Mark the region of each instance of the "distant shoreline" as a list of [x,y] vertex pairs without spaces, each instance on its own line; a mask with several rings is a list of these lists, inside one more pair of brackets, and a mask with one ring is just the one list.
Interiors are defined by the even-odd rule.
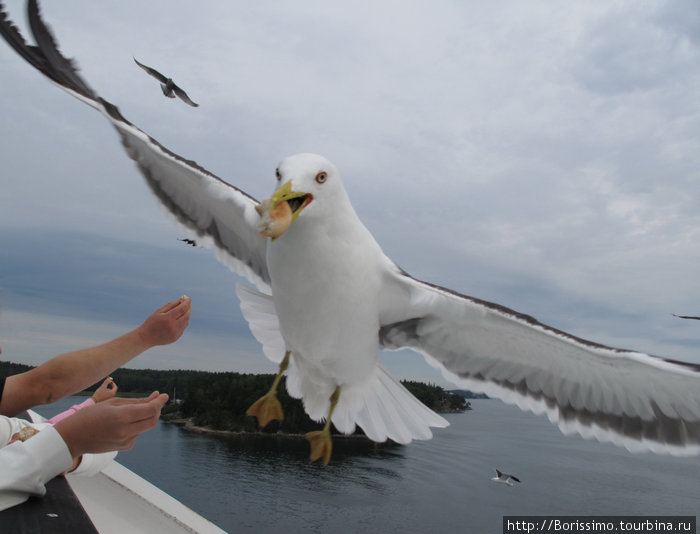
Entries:
[[[289,441],[298,442],[306,440],[305,433],[289,433],[280,431],[274,432],[253,431],[241,430],[225,430],[215,429],[208,427],[195,425],[193,421],[195,417],[181,417],[174,414],[170,415],[161,416],[161,420],[167,423],[180,427],[182,430],[196,434],[215,436],[228,438],[262,440]],[[333,440],[339,440],[349,445],[353,444],[358,445],[370,445],[374,447],[391,447],[400,445],[390,440],[383,442],[374,442],[364,434],[352,434],[348,435],[340,433],[332,433]],[[448,413],[466,413],[465,412],[450,412]]]
[[[226,437],[246,438],[281,439],[297,440],[306,439],[305,433],[288,433],[279,431],[275,432],[252,431],[240,430],[221,430],[208,427],[195,425],[192,418],[174,418],[166,416],[160,418],[165,422],[179,427],[188,432]],[[333,438],[351,441],[375,443],[364,435],[353,434],[349,435],[332,433]]]

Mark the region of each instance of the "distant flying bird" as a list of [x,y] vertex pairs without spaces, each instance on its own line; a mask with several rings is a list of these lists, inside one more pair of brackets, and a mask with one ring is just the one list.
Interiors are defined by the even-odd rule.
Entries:
[[161,88],[164,95],[169,98],[175,98],[176,95],[187,104],[194,107],[198,107],[199,105],[191,100],[185,92],[177,85],[176,85],[172,79],[165,76],[156,70],[141,63],[137,59],[133,58],[137,65],[138,65],[149,74],[161,82]]
[[285,158],[276,169],[276,192],[261,203],[187,159],[171,152],[124,118],[116,107],[93,92],[61,55],[40,16],[36,0],[29,0],[29,24],[39,46],[27,46],[16,28],[0,13],[0,32],[25,60],[74,96],[101,112],[114,125],[129,156],[135,161],[155,196],[180,222],[197,236],[197,242],[214,248],[218,259],[257,286],[258,290],[240,284],[237,289],[243,314],[267,357],[280,365],[278,374],[269,392],[249,409],[262,425],[284,415],[274,392],[283,373],[288,372],[286,386],[291,396],[303,399],[304,408],[312,419],[326,422],[323,430],[308,434],[313,458],[328,462],[331,454],[330,424],[347,434],[359,425],[370,439],[380,442],[389,439],[402,444],[433,437],[429,427],[445,427],[447,421],[424,406],[378,362],[378,350],[415,349],[462,388],[483,393],[539,414],[544,414],[566,434],[574,433],[638,450],[688,455],[700,453],[700,365],[670,360],[590,342],[541,323],[530,316],[411,277],[386,256],[353,209],[336,167],[319,155],[301,154]]
[[196,247],[197,245],[196,241],[192,239],[186,238],[179,238],[178,240],[193,247]]
[[700,320],[700,316],[691,316],[679,315],[673,314],[674,316],[679,318],[686,319]]
[[497,477],[491,478],[491,481],[504,484],[508,486],[513,486],[511,480],[519,483],[521,482],[518,478],[514,476],[509,474],[503,473],[496,468]]

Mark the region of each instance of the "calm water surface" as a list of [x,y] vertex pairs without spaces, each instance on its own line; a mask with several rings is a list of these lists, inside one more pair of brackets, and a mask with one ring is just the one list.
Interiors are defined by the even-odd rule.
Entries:
[[[543,417],[533,416],[495,400],[472,400],[473,410],[464,414],[446,415],[452,426],[435,431],[434,439],[363,455],[337,454],[328,466],[308,463],[306,442],[291,452],[275,446],[244,445],[234,440],[188,433],[164,422],[138,439],[134,450],[118,454],[118,461],[232,534],[237,533],[420,533],[453,532],[477,534],[500,533],[503,515],[697,515],[700,508],[700,461],[698,457],[684,458],[631,453],[617,447],[563,435]],[[523,483],[510,487],[490,482],[496,467],[519,477]],[[76,401],[71,398],[39,411],[52,416]]]

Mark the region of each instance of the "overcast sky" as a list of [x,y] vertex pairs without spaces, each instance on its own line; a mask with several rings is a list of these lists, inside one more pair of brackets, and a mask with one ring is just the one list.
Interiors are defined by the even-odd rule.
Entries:
[[[277,161],[296,152],[317,152],[329,158],[340,170],[354,206],[390,258],[415,277],[531,314],[545,323],[597,342],[700,363],[700,321],[677,320],[671,313],[700,315],[700,5],[696,0],[551,2],[525,1],[266,2],[77,0],[45,3],[42,10],[65,55],[75,58],[86,81],[131,121],[166,146],[261,200],[272,192]],[[131,366],[262,372],[273,371],[240,314],[233,287],[242,280],[217,262],[210,251],[188,247],[177,240],[187,235],[162,212],[106,119],[41,77],[9,47],[0,42],[0,304],[0,342],[7,360],[38,364],[56,353],[106,339],[136,325],[159,305],[186,292],[194,298],[193,324],[179,344],[142,355]],[[132,56],[174,78],[200,106],[196,109],[163,97],[157,83],[134,64]],[[421,357],[403,352],[386,357],[387,365],[399,377],[439,381]],[[3,2],[26,34],[24,1]]]

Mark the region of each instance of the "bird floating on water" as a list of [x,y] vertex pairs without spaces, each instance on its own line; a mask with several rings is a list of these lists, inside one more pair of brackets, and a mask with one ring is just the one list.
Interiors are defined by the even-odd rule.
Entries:
[[323,430],[308,434],[313,458],[328,462],[331,454],[330,423],[343,433],[351,433],[358,424],[369,438],[379,442],[389,439],[401,444],[432,437],[431,427],[447,427],[447,421],[421,404],[378,363],[378,350],[412,348],[462,388],[486,394],[535,413],[544,414],[566,434],[576,433],[636,450],[683,455],[700,453],[700,365],[604,346],[560,331],[514,310],[415,279],[388,258],[353,209],[336,167],[321,155],[300,154],[285,158],[276,168],[274,194],[262,203],[193,162],[172,152],[125,119],[114,105],[98,96],[78,74],[74,65],[63,57],[40,15],[36,0],[28,0],[29,23],[37,45],[29,47],[0,5],[0,34],[32,66],[75,97],[102,113],[114,126],[128,155],[134,160],[157,199],[190,231],[197,242],[214,248],[218,259],[256,286],[237,285],[242,311],[265,355],[280,366],[271,391],[249,409],[262,425],[284,416],[275,394],[278,382],[285,371],[289,395],[300,399],[312,420],[327,421]]
[[184,90],[183,90],[170,78],[165,76],[155,69],[147,66],[141,63],[135,58],[133,58],[137,65],[138,65],[145,71],[161,83],[161,89],[164,95],[169,98],[175,98],[176,95],[183,101],[191,106],[198,107],[199,105],[191,100]]
[[496,469],[497,476],[492,478],[491,477],[491,481],[504,484],[512,487],[514,484],[510,481],[514,481],[520,483],[521,481],[516,477],[512,475],[504,473]]

